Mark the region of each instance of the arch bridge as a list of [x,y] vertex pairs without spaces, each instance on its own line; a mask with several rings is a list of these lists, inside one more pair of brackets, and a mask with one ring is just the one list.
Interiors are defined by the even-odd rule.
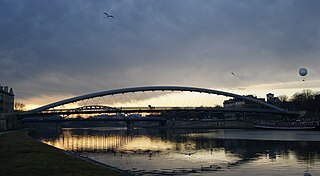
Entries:
[[108,113],[117,112],[115,113],[124,112],[150,112],[173,111],[218,111],[224,112],[228,111],[234,112],[234,109],[216,108],[177,108],[159,107],[155,108],[150,106],[146,108],[115,108],[107,106],[86,106],[74,109],[70,109],[52,110],[53,108],[80,101],[85,100],[101,97],[120,94],[140,92],[170,91],[189,92],[196,92],[210,94],[220,95],[228,97],[232,97],[236,99],[242,100],[260,105],[266,109],[242,109],[236,111],[244,112],[271,113],[287,115],[292,115],[297,113],[288,111],[278,107],[257,99],[249,97],[227,92],[217,90],[202,88],[193,87],[171,86],[149,86],[145,87],[138,87],[126,88],[110,90],[87,94],[70,98],[49,104],[20,114],[21,117],[24,117],[33,115],[56,114],[98,113],[97,112],[104,113],[102,112]]

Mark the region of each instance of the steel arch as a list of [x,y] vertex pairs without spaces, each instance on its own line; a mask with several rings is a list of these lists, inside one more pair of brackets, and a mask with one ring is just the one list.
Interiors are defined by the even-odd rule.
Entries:
[[270,108],[278,112],[285,112],[285,110],[283,109],[267,103],[256,99],[232,93],[209,89],[203,88],[192,87],[172,86],[147,86],[145,87],[138,87],[126,88],[110,90],[93,93],[83,95],[63,100],[46,105],[29,111],[24,113],[27,114],[31,114],[38,113],[45,110],[66,104],[67,104],[79,101],[93,98],[106,96],[111,95],[127,93],[134,92],[157,91],[183,91],[196,92],[212,94],[221,95],[235,98],[251,102],[262,105],[262,106]]

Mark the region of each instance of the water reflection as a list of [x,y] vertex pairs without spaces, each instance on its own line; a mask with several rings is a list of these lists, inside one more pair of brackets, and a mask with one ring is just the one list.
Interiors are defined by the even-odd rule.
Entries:
[[[216,130],[212,131],[204,130],[148,130],[142,129],[129,132],[124,129],[108,129],[64,129],[57,133],[57,131],[36,131],[33,136],[43,142],[64,150],[77,152],[100,162],[115,166],[125,170],[128,170],[139,175],[170,174],[211,175],[213,174],[220,175],[222,171],[224,175],[238,175],[240,174],[255,175],[259,172],[259,175],[302,175],[307,174],[316,175],[320,175],[320,142],[316,141],[307,141],[308,136],[311,140],[319,138],[319,132],[282,132],[280,133],[290,133],[290,140],[283,141],[279,136],[279,132],[269,131],[229,130]],[[303,141],[299,141],[300,135],[304,136]],[[261,139],[259,140],[255,139],[258,135]],[[273,140],[268,140],[271,135]],[[283,137],[288,135],[282,134]]]

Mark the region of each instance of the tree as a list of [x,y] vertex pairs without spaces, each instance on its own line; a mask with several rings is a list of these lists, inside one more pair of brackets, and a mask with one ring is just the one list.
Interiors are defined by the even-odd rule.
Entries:
[[294,104],[297,110],[315,111],[315,99],[316,93],[315,93],[308,89],[309,90],[303,90],[300,94],[300,92],[295,93],[292,97],[290,101]]
[[15,102],[14,105],[14,110],[19,111],[25,111],[26,109],[25,108],[25,104],[24,104],[20,102]]
[[278,96],[278,97],[281,102],[287,102],[289,98],[288,97],[287,95],[282,95]]

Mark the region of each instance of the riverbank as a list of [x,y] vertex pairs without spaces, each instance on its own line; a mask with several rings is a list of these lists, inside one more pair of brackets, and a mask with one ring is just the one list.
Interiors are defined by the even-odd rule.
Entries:
[[254,127],[253,123],[248,121],[226,120],[228,121],[201,121],[199,120],[195,121],[173,121],[175,122],[166,126],[160,128],[166,128],[171,129],[169,128],[180,129],[253,129]]
[[88,162],[76,157],[69,154],[63,152],[53,147],[37,142],[28,136],[25,135],[25,131],[16,131],[18,132],[7,133],[0,135],[0,175],[22,175],[26,176],[30,175],[63,176],[71,176],[75,175],[80,176],[98,176],[105,175],[116,176],[125,175],[127,174],[119,172],[114,169],[104,167],[99,165],[92,162]]

